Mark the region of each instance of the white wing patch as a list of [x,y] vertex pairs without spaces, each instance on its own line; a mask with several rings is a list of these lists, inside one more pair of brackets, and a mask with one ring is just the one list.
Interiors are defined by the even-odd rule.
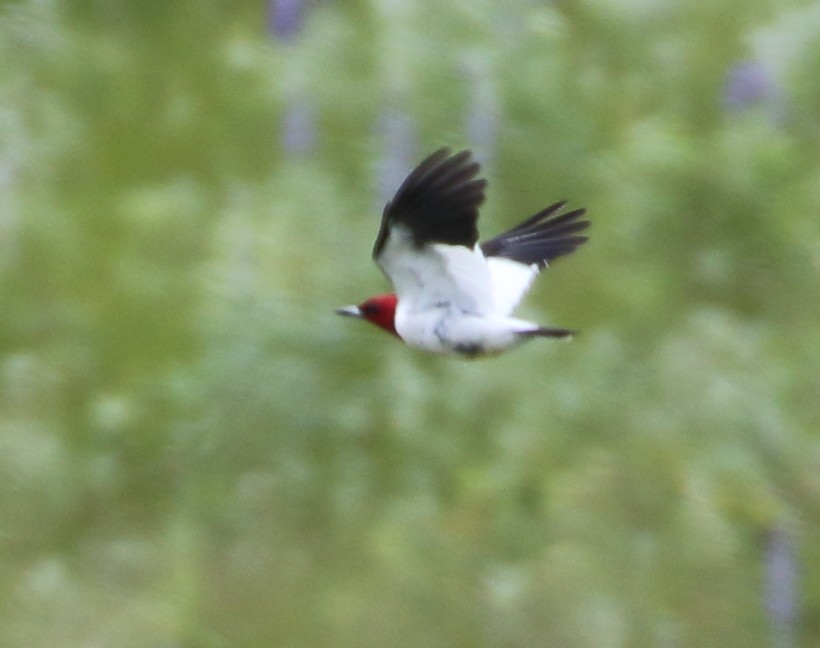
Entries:
[[520,302],[523,297],[529,290],[534,280],[539,275],[539,267],[535,264],[527,265],[502,257],[488,257],[487,262],[492,280],[495,303],[495,311],[497,315],[508,317]]
[[416,250],[410,231],[400,224],[394,224],[382,250],[376,261],[392,283],[403,310],[412,312],[429,309],[441,304],[449,304],[466,313],[484,315],[496,312],[496,294],[495,283],[487,260],[477,245],[474,250],[459,245],[433,244]]

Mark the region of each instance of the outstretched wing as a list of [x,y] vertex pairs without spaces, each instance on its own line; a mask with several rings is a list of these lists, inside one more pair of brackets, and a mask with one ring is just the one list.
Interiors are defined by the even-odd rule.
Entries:
[[477,220],[479,207],[483,201],[486,179],[476,178],[481,166],[472,159],[470,150],[451,155],[449,149],[442,148],[427,158],[408,176],[384,210],[380,229],[374,245],[373,258],[392,283],[401,303],[413,311],[437,306],[451,305],[464,311],[479,314],[492,311],[494,302],[493,282],[484,254],[476,244],[478,240]]
[[472,159],[470,151],[466,150],[451,156],[449,148],[441,148],[421,162],[404,181],[393,198],[384,208],[380,229],[373,250],[373,255],[377,260],[386,244],[392,228],[396,223],[405,226],[412,234],[414,244],[418,249],[429,243],[442,243],[473,248],[478,240],[477,220],[479,207],[484,200],[485,179],[475,179],[481,166]]
[[555,203],[540,211],[517,226],[481,244],[482,251],[486,255],[493,280],[497,313],[509,316],[529,289],[536,276],[555,259],[568,254],[587,241],[587,237],[579,234],[589,226],[589,221],[582,219],[586,212],[583,208],[560,214],[566,202]]

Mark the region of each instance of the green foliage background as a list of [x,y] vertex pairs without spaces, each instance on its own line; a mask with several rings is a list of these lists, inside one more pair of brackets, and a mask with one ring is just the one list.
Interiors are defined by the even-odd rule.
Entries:
[[[817,3],[782,0],[593,0],[582,2],[392,0],[314,3],[300,35],[279,41],[266,34],[263,3],[219,1],[23,0],[0,4],[0,644],[4,646],[228,647],[273,646],[695,647],[820,646],[820,217],[820,14]],[[592,242],[542,276],[524,310],[540,321],[583,329],[572,345],[536,343],[492,361],[468,363],[416,354],[377,331],[336,318],[331,309],[387,288],[368,256],[379,218],[378,172],[389,143],[377,124],[388,110],[403,114],[419,142],[410,163],[442,144],[470,146],[466,123],[477,102],[470,76],[478,78],[496,133],[486,172],[491,182],[482,231],[493,234],[558,198],[590,209]],[[777,633],[764,605],[768,538],[783,529],[794,541],[799,594],[795,636]],[[773,91],[745,109],[728,109],[723,98],[728,69],[748,58],[765,64]],[[281,145],[283,114],[291,101],[309,102],[316,130],[313,150],[290,154]]]

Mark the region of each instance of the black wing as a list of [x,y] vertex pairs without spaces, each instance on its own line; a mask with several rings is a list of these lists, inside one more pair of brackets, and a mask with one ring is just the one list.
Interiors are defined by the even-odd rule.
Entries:
[[550,262],[559,257],[570,253],[589,239],[577,234],[590,226],[589,221],[580,219],[586,214],[586,209],[577,209],[564,214],[560,213],[566,203],[562,201],[553,204],[539,212],[517,226],[481,244],[484,255],[488,257],[493,256],[504,257],[523,264],[537,264],[541,270]]
[[449,148],[442,148],[428,157],[413,170],[384,209],[380,228],[373,250],[373,256],[378,258],[388,238],[393,224],[403,224],[412,234],[414,244],[418,249],[429,243],[440,243],[473,247],[478,240],[477,220],[479,206],[483,202],[486,180],[476,177],[481,166],[472,159],[471,151],[466,150],[451,156]]

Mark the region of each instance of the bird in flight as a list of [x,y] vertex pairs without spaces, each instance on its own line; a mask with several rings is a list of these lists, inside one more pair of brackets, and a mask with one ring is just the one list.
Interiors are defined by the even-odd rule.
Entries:
[[579,233],[589,227],[584,208],[562,213],[565,202],[552,203],[512,229],[478,244],[477,212],[485,197],[486,180],[477,177],[480,167],[468,149],[453,155],[444,147],[426,158],[413,170],[384,209],[380,227],[373,249],[373,259],[391,282],[395,292],[372,297],[355,306],[346,306],[335,311],[340,315],[366,320],[403,340],[406,344],[429,352],[472,358],[497,354],[535,337],[562,338],[572,336],[572,330],[541,325],[510,316],[541,270],[557,258],[571,253],[588,239]]

